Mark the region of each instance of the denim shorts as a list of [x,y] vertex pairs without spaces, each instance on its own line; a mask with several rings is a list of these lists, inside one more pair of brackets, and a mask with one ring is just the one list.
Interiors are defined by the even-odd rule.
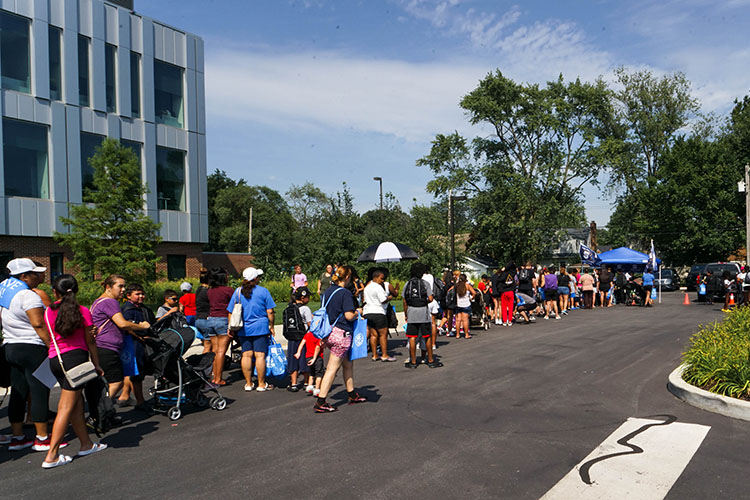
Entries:
[[462,313],[471,315],[472,309],[470,306],[468,307],[457,307],[455,311],[456,313],[457,314],[458,314]]
[[570,295],[570,288],[568,287],[563,286],[559,286],[557,290],[559,295]]
[[222,317],[208,317],[206,321],[204,329],[203,328],[202,333],[206,338],[214,336],[228,335],[228,316]]
[[266,354],[270,343],[270,333],[265,335],[251,336],[239,336],[238,339],[243,353],[251,351],[257,353],[261,353]]

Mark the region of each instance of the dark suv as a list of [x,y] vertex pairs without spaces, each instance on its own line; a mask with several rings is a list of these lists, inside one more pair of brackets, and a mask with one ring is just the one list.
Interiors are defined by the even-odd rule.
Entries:
[[686,280],[686,286],[688,291],[693,291],[697,289],[698,280],[703,273],[707,263],[701,263],[692,265],[688,273]]
[[673,269],[665,268],[661,270],[661,274],[658,272],[654,273],[656,278],[654,282],[654,286],[658,288],[661,284],[661,289],[665,291],[672,291],[679,290],[680,284],[680,280],[678,275]]
[[[741,272],[740,266],[736,263],[726,262],[724,263],[713,263],[707,264],[705,268],[701,273],[700,277],[703,279],[708,271],[711,271],[713,275],[723,280],[722,276],[725,271],[729,271],[730,277],[731,280],[735,280],[737,275]],[[715,292],[714,296],[723,299],[725,294],[723,284]]]

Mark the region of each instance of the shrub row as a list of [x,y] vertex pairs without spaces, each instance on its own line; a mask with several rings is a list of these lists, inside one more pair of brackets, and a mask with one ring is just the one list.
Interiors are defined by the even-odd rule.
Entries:
[[683,361],[686,367],[682,378],[690,384],[721,395],[750,400],[750,307],[736,308],[726,315],[723,321],[705,325],[691,338],[688,351],[683,354]]

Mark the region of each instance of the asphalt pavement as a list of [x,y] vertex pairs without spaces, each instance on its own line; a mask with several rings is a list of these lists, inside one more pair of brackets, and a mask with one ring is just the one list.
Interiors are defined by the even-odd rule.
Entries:
[[[355,384],[370,402],[348,407],[340,376],[329,400],[341,410],[332,414],[314,414],[313,397],[280,389],[265,393],[244,393],[238,370],[231,372],[232,384],[220,390],[230,401],[225,411],[189,410],[174,424],[164,416],[143,417],[133,410],[121,412],[127,424],[102,438],[111,448],[58,469],[41,470],[42,453],[0,451],[0,490],[6,498],[180,498],[343,499],[444,499],[536,499],[542,497],[628,418],[670,415],[678,422],[711,426],[707,434],[665,497],[672,499],[747,498],[746,472],[750,466],[750,423],[702,411],[678,400],[666,390],[667,379],[699,324],[722,318],[718,306],[682,305],[684,292],[664,293],[664,303],[651,308],[625,307],[577,311],[562,319],[477,332],[473,339],[438,338],[443,368],[404,369],[403,333],[390,341],[397,363],[373,363],[368,358],[355,362]],[[0,425],[7,428],[7,401],[0,411]],[[71,434],[70,453],[77,452],[78,444]]]

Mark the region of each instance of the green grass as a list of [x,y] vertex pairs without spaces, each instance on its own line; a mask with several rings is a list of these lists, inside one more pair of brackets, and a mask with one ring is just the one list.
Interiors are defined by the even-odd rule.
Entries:
[[750,307],[736,308],[726,315],[723,321],[702,326],[698,333],[691,338],[688,351],[684,353],[683,358],[686,368],[683,374],[683,379],[690,384],[721,395],[750,400]]

